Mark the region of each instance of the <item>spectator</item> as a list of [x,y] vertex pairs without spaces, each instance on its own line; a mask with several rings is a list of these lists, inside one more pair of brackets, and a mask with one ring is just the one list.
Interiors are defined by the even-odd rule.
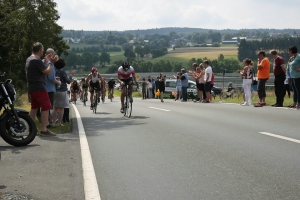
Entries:
[[203,99],[203,88],[201,87],[205,86],[203,84],[203,81],[201,85],[201,81],[203,80],[204,76],[204,72],[205,73],[203,69],[203,65],[202,64],[202,68],[200,68],[201,63],[199,66],[199,67],[196,68],[196,72],[192,73],[189,74],[194,78],[197,85],[197,92],[198,98],[196,102],[196,103],[200,103]]
[[[27,85],[30,98],[31,102],[31,106],[30,115],[32,119],[35,119],[37,111],[40,107],[42,111],[41,114],[41,130],[40,132],[41,136],[56,136],[56,134],[48,130],[46,126],[47,126],[49,114],[49,111],[52,107],[46,88],[45,83],[45,75],[50,75],[53,67],[53,63],[57,62],[58,58],[57,56],[53,56],[53,54],[47,54],[44,59],[44,62],[39,58],[43,56],[44,47],[41,43],[37,42],[38,43],[33,44],[32,51],[32,55],[27,58],[25,68],[27,72],[26,74],[28,83]],[[49,60],[50,62],[47,68],[46,66]]]
[[161,102],[164,102],[163,97],[164,99],[165,88],[166,76],[164,76],[161,72],[159,80],[159,86],[160,96]]
[[287,92],[288,94],[288,98],[290,98],[291,94],[290,89],[290,85],[289,80],[290,78],[286,76],[286,78],[284,82],[284,98]]
[[258,107],[262,107],[266,105],[265,98],[266,98],[266,94],[265,87],[266,83],[269,78],[270,72],[270,63],[268,57],[267,59],[264,51],[260,51],[258,55],[257,73],[258,83],[258,87],[257,89],[260,102],[259,102],[253,106]]
[[61,86],[57,91],[54,96],[54,101],[53,120],[53,126],[63,126],[62,122],[62,118],[64,113],[64,108],[68,106],[67,103],[68,98],[69,100],[69,95],[67,94],[68,88],[67,89],[67,84],[70,84],[72,77],[75,73],[75,71],[72,71],[71,74],[70,78],[68,78],[66,72],[61,68],[64,68],[66,64],[64,60],[65,59],[60,59],[55,63],[56,71],[56,76],[59,77],[60,77],[61,82]]
[[68,105],[64,108],[63,119],[62,118],[63,123],[70,123],[69,116],[69,110],[70,96],[70,92],[69,90],[67,91],[68,97],[66,100],[66,105]]
[[155,89],[156,83],[155,85],[155,81],[152,77],[152,98],[156,97],[155,96],[155,91],[156,87]]
[[209,61],[207,60],[204,61],[205,73],[205,77],[204,79],[205,83],[204,87],[206,95],[206,99],[202,102],[206,103],[209,103],[211,98],[211,93],[210,84],[212,76],[212,69],[210,65],[209,67]]
[[292,80],[292,87],[294,95],[293,98],[293,107],[295,107],[298,109],[300,109],[300,56],[298,53],[297,47],[295,46],[290,46],[289,49],[290,59],[288,63],[290,76]]
[[176,93],[174,101],[179,100],[177,99],[181,99],[182,86],[181,83],[181,75],[183,75],[179,72],[178,72],[176,77],[174,74],[173,78],[176,78]]
[[146,99],[147,97],[146,91],[147,89],[147,81],[146,83],[145,78],[143,78],[142,85],[142,93],[143,99]]
[[[159,89],[160,85],[160,80],[159,82],[160,77],[157,77],[157,81],[156,79],[155,83],[156,93]],[[159,98],[158,95],[157,98]]]
[[152,86],[152,82],[150,78],[149,77],[147,85],[148,89],[148,98],[151,99],[152,97],[152,88],[153,90]]
[[212,67],[212,75],[210,85],[210,101],[212,101],[212,97],[211,92],[214,85],[214,77],[215,79],[213,69]]
[[274,105],[271,106],[275,107],[283,107],[284,95],[285,90],[284,87],[285,78],[286,70],[284,64],[284,59],[280,56],[278,54],[276,50],[271,50],[270,53],[271,57],[274,59],[273,66],[273,73],[275,77],[274,84],[275,88],[276,102]]
[[[52,69],[51,73],[47,76],[45,76],[45,80],[46,90],[47,90],[50,101],[50,102],[53,108],[54,100],[54,94],[56,91],[56,84],[59,85],[62,83],[60,81],[56,79],[55,74],[55,67],[52,67]],[[52,122],[52,116],[51,118],[52,112],[52,107],[49,111],[48,123],[47,128],[52,128],[52,126],[50,125]],[[45,57],[46,56],[50,54],[53,56],[51,57],[55,56],[55,53],[53,49],[51,48],[47,48]],[[40,107],[37,111],[37,116],[40,122],[41,112]],[[50,64],[50,61],[48,61],[48,63],[46,65],[47,68]],[[46,59],[41,60],[44,62],[45,60]]]
[[200,101],[199,90],[199,86],[200,82],[199,84],[200,73],[200,69],[198,68],[196,63],[193,63],[193,67],[194,71],[188,71],[190,76],[191,76],[195,79],[197,92],[197,98],[195,102],[199,103]]
[[184,102],[187,102],[187,94],[188,78],[188,74],[187,74],[185,69],[183,67],[181,70],[182,75],[181,77],[182,93],[182,100],[180,101]]
[[252,96],[251,93],[251,88],[253,77],[252,64],[251,66],[252,60],[247,58],[243,60],[244,65],[244,69],[243,70],[239,70],[237,71],[241,74],[243,81],[243,88],[245,96],[244,99],[245,102],[240,105],[244,106],[248,106],[251,105]]

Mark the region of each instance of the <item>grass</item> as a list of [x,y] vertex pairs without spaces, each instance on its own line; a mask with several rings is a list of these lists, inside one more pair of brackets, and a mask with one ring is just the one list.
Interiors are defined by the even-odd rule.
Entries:
[[[22,94],[21,96],[17,98],[15,105],[15,107],[21,109],[25,110],[29,112],[31,107],[29,102],[28,99],[28,94],[26,93],[27,94]],[[65,126],[59,126],[55,128],[54,128],[50,130],[58,134],[67,133],[73,132],[72,131],[72,123],[67,123],[63,125]],[[35,119],[35,122],[37,126],[38,130],[41,130],[41,125],[37,119]],[[71,120],[71,115],[70,117]],[[71,112],[69,113],[71,114]]]
[[[241,93],[238,98],[237,95],[235,97],[231,98],[224,99],[220,99],[219,96],[216,96],[216,98],[212,100],[214,101],[212,102],[218,102],[231,103],[235,103],[239,104],[243,102],[243,98]],[[266,91],[266,102],[268,106],[272,105],[276,103],[276,97],[274,91],[268,90],[270,91]],[[288,96],[287,95],[284,99],[284,107],[291,105],[293,102],[293,98],[288,98]],[[259,98],[257,92],[253,92],[252,95],[252,104],[259,102]]]

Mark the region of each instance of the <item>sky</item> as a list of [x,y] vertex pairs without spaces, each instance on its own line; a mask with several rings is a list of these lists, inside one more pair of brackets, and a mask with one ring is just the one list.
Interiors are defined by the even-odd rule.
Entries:
[[85,30],[93,30],[98,31],[105,30],[122,31],[127,30],[146,29],[170,27],[184,27],[213,29],[245,29],[268,28],[283,29],[287,28],[296,29],[300,29],[300,2],[297,0],[239,0],[186,0],[75,0],[71,1],[67,0],[54,0],[57,4],[57,9],[60,15],[58,22],[64,29]]

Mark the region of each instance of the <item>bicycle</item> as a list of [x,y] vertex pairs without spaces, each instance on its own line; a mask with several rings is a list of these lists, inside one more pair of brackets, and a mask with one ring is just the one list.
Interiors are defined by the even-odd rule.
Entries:
[[93,88],[94,93],[93,104],[92,102],[93,109],[93,113],[95,113],[96,114],[98,102],[98,98],[99,98],[97,89],[95,88]]
[[108,93],[108,97],[112,103],[113,95],[113,89],[109,89]]
[[[127,116],[129,118],[131,117],[132,109],[132,104],[133,100],[131,95],[130,94],[130,90],[129,86],[131,85],[127,84],[126,83],[125,90],[126,88],[125,93],[125,97],[124,101],[125,99],[124,106],[124,116]],[[133,84],[132,82],[131,84]]]
[[84,106],[86,106],[87,98],[87,88],[84,88],[83,93],[83,102]]

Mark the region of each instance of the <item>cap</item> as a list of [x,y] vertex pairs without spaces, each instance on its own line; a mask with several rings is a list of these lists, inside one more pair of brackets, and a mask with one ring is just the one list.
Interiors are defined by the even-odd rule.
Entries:
[[261,55],[266,56],[265,52],[264,51],[260,51],[257,55]]

